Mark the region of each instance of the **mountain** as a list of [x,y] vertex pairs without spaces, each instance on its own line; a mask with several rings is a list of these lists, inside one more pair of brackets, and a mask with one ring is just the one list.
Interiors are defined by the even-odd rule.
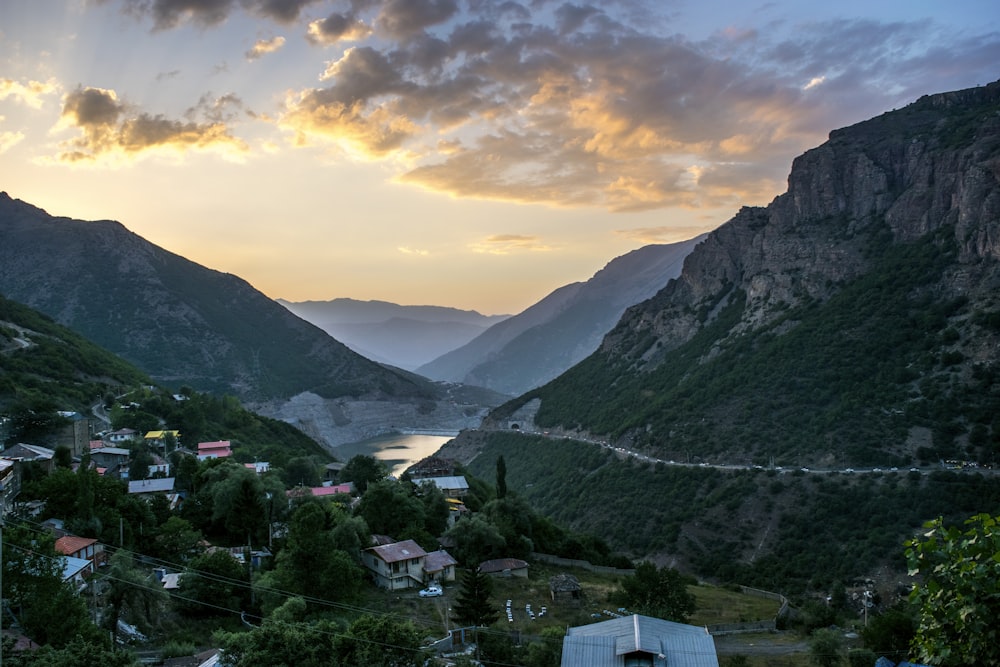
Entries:
[[[209,269],[156,246],[113,221],[82,221],[50,216],[44,211],[0,192],[0,294],[38,310],[140,368],[162,386],[236,395],[262,414],[289,421],[329,447],[390,431],[393,424],[417,429],[452,430],[475,426],[490,396],[457,395],[457,388],[440,386],[411,373],[382,366],[355,353],[317,327],[301,319],[236,276]],[[392,421],[378,419],[382,413],[391,415]]]
[[549,381],[596,350],[605,334],[613,327],[627,307],[651,297],[671,279],[679,275],[683,260],[705,236],[678,243],[646,246],[614,259],[587,281],[564,285],[521,313],[494,325],[469,343],[417,368],[417,372],[430,378],[485,387],[514,396]]
[[1000,348],[1000,82],[985,87],[924,97],[909,106],[831,133],[828,141],[793,161],[788,190],[765,208],[746,208],[710,235],[687,257],[681,275],[650,299],[629,309],[595,354],[548,385],[495,412],[494,422],[536,398],[538,427],[585,430],[667,458],[848,464],[977,457],[992,461],[1000,434],[1000,372],[995,351]]
[[134,387],[151,384],[148,376],[118,357],[102,349],[71,330],[56,323],[49,318],[23,305],[0,296],[0,411],[19,404],[31,408],[44,404],[63,411],[87,412],[99,397],[103,397],[106,392],[123,387]]
[[484,316],[478,312],[438,306],[407,306],[381,301],[363,301],[346,298],[339,298],[334,300],[293,302],[278,298],[278,303],[305,320],[314,324],[356,352],[372,360],[406,369],[411,370],[465,344],[494,324],[507,319],[507,315]]
[[901,109],[831,133],[828,141],[794,160],[786,191],[766,207],[742,209],[688,254],[681,274],[651,298],[628,309],[595,353],[554,380],[491,411],[480,430],[465,432],[438,452],[467,464],[472,473],[488,478],[504,455],[507,487],[550,517],[582,532],[605,536],[613,548],[715,578],[778,590],[829,594],[859,576],[876,578],[888,606],[907,584],[902,544],[931,519],[942,515],[951,526],[976,513],[993,511],[1000,500],[1000,288],[1000,82],[988,86],[927,96]]

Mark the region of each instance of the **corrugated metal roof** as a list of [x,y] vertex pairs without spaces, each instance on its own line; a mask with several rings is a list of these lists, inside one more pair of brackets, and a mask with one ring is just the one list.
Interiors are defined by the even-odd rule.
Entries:
[[569,629],[563,643],[563,655],[561,664],[565,667],[584,665],[595,667],[624,667],[626,655],[639,651],[649,655],[657,667],[719,667],[713,638],[705,628],[672,622],[640,615],[633,615]]

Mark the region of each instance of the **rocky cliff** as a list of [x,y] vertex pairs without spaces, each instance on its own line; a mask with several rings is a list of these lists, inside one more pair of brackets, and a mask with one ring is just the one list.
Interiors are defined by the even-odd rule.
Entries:
[[895,242],[909,242],[946,227],[961,249],[959,262],[941,288],[987,299],[996,287],[996,261],[1000,256],[1000,88],[1000,81],[984,87],[923,97],[910,106],[831,133],[827,142],[795,159],[788,180],[788,190],[766,207],[742,209],[734,218],[714,232],[687,258],[682,274],[655,297],[629,310],[601,348],[650,363],[689,339],[711,321],[732,293],[745,291],[746,305],[736,332],[762,326],[792,307],[810,300],[824,301],[846,282],[868,271],[874,258],[867,252],[877,227],[886,227]]
[[681,274],[648,300],[628,309],[594,354],[553,381],[493,411],[485,424],[500,429],[522,404],[540,399],[535,425],[543,429],[573,431],[643,449],[662,458],[769,462],[775,459],[799,465],[897,464],[965,457],[1000,465],[1000,421],[991,418],[1000,408],[1000,146],[1000,82],[985,87],[924,97],[904,108],[831,133],[828,141],[794,160],[786,191],[765,207],[744,208],[699,244],[686,258]]

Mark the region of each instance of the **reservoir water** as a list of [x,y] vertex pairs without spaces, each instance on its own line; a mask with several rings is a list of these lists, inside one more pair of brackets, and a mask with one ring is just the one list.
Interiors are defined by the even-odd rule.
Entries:
[[341,461],[346,462],[355,455],[368,455],[384,462],[390,470],[390,475],[399,476],[411,465],[433,454],[445,443],[452,439],[455,435],[395,434],[389,434],[358,442],[344,444],[333,448],[333,454]]

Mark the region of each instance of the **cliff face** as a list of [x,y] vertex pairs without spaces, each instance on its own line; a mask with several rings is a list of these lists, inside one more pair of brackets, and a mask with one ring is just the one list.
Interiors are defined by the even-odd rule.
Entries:
[[765,208],[745,208],[711,235],[687,257],[682,274],[651,299],[630,309],[602,344],[602,352],[621,355],[642,367],[654,366],[663,353],[683,344],[709,323],[735,293],[746,293],[746,306],[735,333],[767,324],[784,310],[810,300],[826,300],[843,283],[864,273],[870,265],[869,248],[873,234],[885,228],[896,243],[913,241],[941,228],[949,228],[960,249],[958,264],[938,288],[975,299],[989,298],[996,285],[996,260],[1000,258],[1000,85],[1000,81],[985,87],[927,96],[904,108],[831,133],[828,141],[794,160],[786,191]]

